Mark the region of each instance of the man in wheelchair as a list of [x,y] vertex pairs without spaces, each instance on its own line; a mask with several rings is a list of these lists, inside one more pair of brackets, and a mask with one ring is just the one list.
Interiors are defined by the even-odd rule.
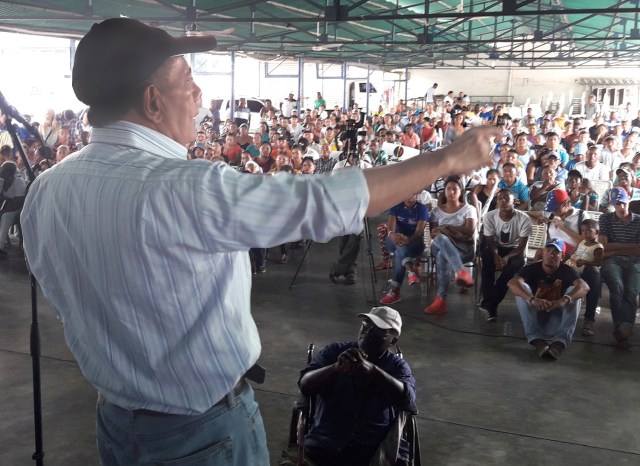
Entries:
[[[305,456],[319,466],[348,465],[368,465],[387,435],[400,411],[409,411],[415,409],[415,382],[408,364],[399,356],[388,349],[397,342],[401,332],[402,321],[398,312],[388,307],[373,307],[369,313],[357,314],[363,318],[357,341],[329,344],[318,353],[301,373],[299,388],[304,395],[316,397],[315,416],[309,432],[304,439]],[[399,456],[403,456],[401,446]]]

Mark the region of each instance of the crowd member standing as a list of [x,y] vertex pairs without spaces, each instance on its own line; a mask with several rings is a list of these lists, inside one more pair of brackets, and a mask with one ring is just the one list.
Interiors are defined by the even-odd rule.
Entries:
[[[113,18],[94,25],[77,46],[72,76],[73,89],[79,100],[90,106],[89,119],[93,127],[91,144],[39,176],[32,184],[22,214],[25,253],[45,296],[63,323],[66,340],[84,375],[99,392],[96,429],[102,465],[180,462],[198,453],[204,461],[219,465],[268,465],[268,455],[262,418],[247,379],[261,352],[257,328],[250,311],[251,274],[248,250],[306,238],[321,241],[362,230],[363,218],[383,211],[446,173],[471,170],[486,164],[495,129],[477,129],[439,153],[372,170],[339,170],[327,176],[247,176],[222,163],[186,159],[186,147],[195,137],[194,119],[201,103],[201,91],[194,81],[188,63],[181,54],[209,51],[216,45],[212,36],[173,38],[164,31],[129,18]],[[262,199],[261,209],[255,209],[255,199]]]
[[433,104],[434,109],[435,108],[437,107],[436,96],[436,92],[438,85],[437,83],[434,83],[432,87],[428,89],[427,90],[425,94],[425,104]]
[[322,95],[322,93],[318,91],[316,100],[314,102],[314,109],[318,110],[321,106],[326,108],[326,102]]
[[283,104],[281,101],[280,108],[283,116],[287,118],[291,117],[292,113],[297,107],[298,102],[294,97],[294,93],[290,92],[287,98]]

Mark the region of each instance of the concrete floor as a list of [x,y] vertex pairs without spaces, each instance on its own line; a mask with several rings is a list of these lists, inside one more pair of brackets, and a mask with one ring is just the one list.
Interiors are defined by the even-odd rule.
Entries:
[[[614,348],[606,287],[595,336],[587,339],[577,335],[558,363],[539,359],[526,343],[513,300],[509,296],[499,310],[498,323],[488,325],[480,316],[470,295],[450,294],[448,315],[430,318],[421,311],[432,298],[432,289],[424,297],[418,285],[403,288],[403,301],[395,306],[405,321],[400,344],[417,380],[420,438],[425,465],[640,465],[640,350],[621,351]],[[272,464],[276,464],[286,444],[291,407],[296,398],[298,370],[305,365],[307,343],[313,341],[318,348],[329,342],[354,339],[360,324],[356,314],[371,307],[372,292],[367,256],[361,256],[359,280],[355,286],[334,285],[328,281],[328,268],[338,252],[335,240],[325,245],[313,244],[293,289],[288,288],[303,251],[298,249],[286,265],[269,262],[267,274],[255,276],[253,291],[253,312],[261,334],[263,349],[261,362],[267,369],[266,384],[254,387],[265,422]],[[0,465],[17,466],[33,464],[32,377],[29,349],[30,307],[29,282],[22,258],[15,249],[0,265],[0,394]],[[42,347],[42,373],[45,464],[52,466],[98,465],[94,433],[96,391],[84,380],[64,342],[61,326],[40,298],[40,328]],[[384,284],[384,274],[380,274],[375,297],[379,297]],[[278,258],[277,249],[272,249],[272,257]],[[379,252],[374,244],[376,263]]]

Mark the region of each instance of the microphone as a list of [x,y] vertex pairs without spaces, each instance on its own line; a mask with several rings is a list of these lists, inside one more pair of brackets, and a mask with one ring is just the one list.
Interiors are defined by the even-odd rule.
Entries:
[[29,129],[30,125],[26,120],[17,110],[17,109],[9,104],[1,91],[0,93],[0,110],[9,117],[16,120],[27,128]]

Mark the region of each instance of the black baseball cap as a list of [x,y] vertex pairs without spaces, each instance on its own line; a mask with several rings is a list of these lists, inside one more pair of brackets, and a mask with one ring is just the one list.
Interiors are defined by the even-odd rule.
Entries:
[[129,18],[112,18],[99,23],[95,23],[77,46],[72,74],[72,86],[78,99],[89,106],[111,105],[114,100],[129,96],[139,91],[146,81],[163,63],[167,58],[183,54],[209,51],[216,47],[216,39],[210,35],[186,37],[174,37],[161,29],[147,25],[137,20]]

